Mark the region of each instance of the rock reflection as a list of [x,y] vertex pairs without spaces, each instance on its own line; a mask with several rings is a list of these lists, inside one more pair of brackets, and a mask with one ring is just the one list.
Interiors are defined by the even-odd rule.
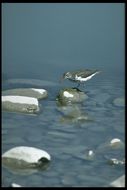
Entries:
[[22,160],[20,160],[13,158],[8,158],[10,157],[6,158],[5,157],[3,158],[2,159],[2,165],[6,168],[12,173],[20,175],[30,175],[39,171],[42,171],[47,169],[50,163],[51,162],[48,162],[40,166],[36,166],[38,165],[35,163],[29,163],[21,159]]
[[86,99],[89,97],[83,92],[76,88],[66,88],[61,90],[60,91],[57,97],[56,101],[58,112],[59,110],[62,115],[61,119],[60,117],[60,122],[63,123],[75,123],[79,122],[83,123],[84,122],[93,121],[93,120],[86,112],[82,111],[82,107],[80,103],[81,103]]

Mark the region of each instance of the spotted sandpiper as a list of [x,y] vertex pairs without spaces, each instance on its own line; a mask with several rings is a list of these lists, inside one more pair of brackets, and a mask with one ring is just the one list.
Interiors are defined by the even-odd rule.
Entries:
[[69,79],[71,81],[79,83],[78,84],[77,89],[79,87],[81,83],[83,83],[88,80],[92,78],[92,77],[98,73],[102,72],[98,70],[84,69],[85,70],[80,70],[69,72],[64,73],[62,79]]

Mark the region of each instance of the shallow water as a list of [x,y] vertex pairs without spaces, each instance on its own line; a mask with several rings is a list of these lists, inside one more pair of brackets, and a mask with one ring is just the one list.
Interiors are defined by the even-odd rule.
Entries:
[[[4,112],[2,114],[2,151],[3,153],[13,147],[18,146],[33,146],[47,151],[51,156],[51,163],[47,170],[24,176],[12,173],[6,169],[2,167],[2,187],[8,187],[12,183],[17,183],[23,186],[30,187],[67,187],[65,186],[74,187],[80,186],[89,187],[97,187],[108,186],[110,182],[125,173],[124,165],[116,165],[112,166],[107,164],[106,155],[120,159],[124,159],[124,149],[108,150],[110,149],[98,149],[100,146],[114,138],[119,138],[125,143],[125,139],[124,106],[115,106],[113,103],[114,98],[124,97],[124,85],[123,80],[113,77],[107,79],[103,78],[98,83],[96,79],[90,83],[85,85],[85,87],[81,86],[81,89],[86,91],[88,98],[80,105],[76,105],[85,113],[94,119],[92,121],[88,121],[66,120],[63,114],[58,109],[55,99],[59,91],[65,84],[53,86],[45,86],[49,93],[48,98],[40,101],[41,111],[37,116]],[[93,160],[85,160],[85,154],[89,149],[95,151],[95,156]],[[11,86],[5,83],[5,89],[11,88]],[[19,84],[19,87],[23,87],[23,84]],[[61,118],[64,118],[62,121]]]

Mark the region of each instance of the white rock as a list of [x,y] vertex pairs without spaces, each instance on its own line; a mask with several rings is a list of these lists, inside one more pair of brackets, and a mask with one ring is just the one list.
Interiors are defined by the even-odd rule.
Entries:
[[16,112],[24,113],[33,114],[38,113],[40,110],[39,103],[37,99],[37,98],[28,97],[24,96],[2,96],[2,109],[3,111]]
[[23,187],[21,185],[14,183],[13,184],[12,182],[11,187]]
[[68,97],[73,97],[73,94],[70,93],[66,91],[63,92],[65,93],[63,93],[65,97],[70,98]]
[[37,148],[24,146],[18,146],[20,147],[15,147],[9,150],[2,155],[2,158],[13,158],[25,161],[29,163],[37,163],[39,159],[40,160],[42,158],[48,158],[46,159],[51,160],[51,158],[49,154],[45,151]]
[[118,148],[123,146],[124,145],[122,141],[120,139],[116,138],[112,139],[110,142],[110,146],[113,148]]
[[12,96],[20,96],[31,97],[35,98],[40,99],[46,98],[48,94],[47,90],[43,89],[29,88],[17,88],[13,89],[10,89],[2,91],[2,95],[7,96],[7,95]]
[[88,160],[93,160],[95,155],[96,154],[92,151],[94,150],[89,150],[85,152],[85,159]]
[[99,145],[98,147],[98,151],[102,151],[103,149],[103,151],[108,148],[109,149],[123,149],[125,146],[123,142],[121,142],[123,141],[118,138],[114,138],[111,140],[109,140],[105,142],[104,143]]
[[121,140],[117,138],[113,139],[109,142],[112,144],[116,143],[121,142]]
[[88,154],[89,156],[93,155],[93,151],[91,150],[89,150]]
[[39,89],[31,88],[33,90],[38,92],[42,94],[47,92],[47,91],[43,89]]
[[125,187],[125,175],[122,175],[122,176],[118,178],[111,183],[110,182],[110,186],[115,187]]
[[28,104],[33,104],[38,106],[38,100],[35,98],[28,97],[24,96],[2,96],[2,102],[4,102],[8,101],[13,103]]
[[114,100],[113,102],[115,106],[125,106],[125,98],[123,97],[118,98],[114,99]]

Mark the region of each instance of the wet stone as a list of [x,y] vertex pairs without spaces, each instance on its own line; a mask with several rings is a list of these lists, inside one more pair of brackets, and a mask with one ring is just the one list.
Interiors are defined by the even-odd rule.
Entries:
[[125,98],[123,97],[119,97],[121,98],[117,98],[113,100],[113,104],[116,106],[120,107],[124,107],[125,105]]
[[39,103],[37,99],[35,98],[23,96],[2,96],[2,110],[4,111],[13,112],[17,112],[29,114],[34,114],[39,112],[40,110]]
[[95,154],[93,151],[94,150],[90,150],[86,151],[84,156],[85,160],[94,160]]
[[71,103],[78,103],[82,102],[88,98],[88,96],[83,92],[75,88],[67,88],[60,90],[60,91],[56,99],[59,106],[60,105],[67,105]]
[[117,138],[115,138],[111,140],[109,144],[109,146],[110,146],[115,149],[124,147],[124,143],[119,139]]
[[43,89],[29,88],[17,88],[15,89],[11,89],[2,91],[2,95],[6,96],[4,95],[18,96],[22,96],[33,97],[39,99],[41,99],[46,98],[48,93],[47,94],[47,90]]
[[110,140],[109,140],[99,145],[97,149],[100,150],[104,151],[105,150],[114,150],[117,149],[115,150],[119,149],[117,150],[121,149],[120,150],[124,149],[125,146],[123,142],[121,142],[123,141],[117,138],[115,138]]
[[2,165],[6,168],[13,173],[22,175],[26,175],[31,174],[38,171],[39,170],[43,170],[47,169],[47,168],[49,164],[50,158],[51,160],[50,156],[47,152],[37,148],[31,147],[22,146],[18,146],[11,149],[2,154]]
[[112,158],[110,159],[106,162],[110,165],[124,165],[125,164],[125,160],[123,159],[124,160],[119,160],[115,158]]

